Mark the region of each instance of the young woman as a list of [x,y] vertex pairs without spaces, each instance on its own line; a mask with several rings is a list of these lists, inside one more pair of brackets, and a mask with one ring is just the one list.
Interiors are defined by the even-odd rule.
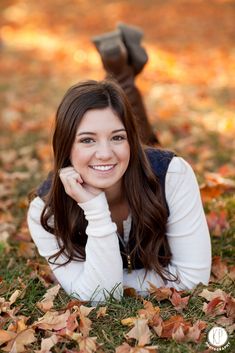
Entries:
[[70,88],[65,95],[57,111],[53,140],[54,160],[54,169],[52,174],[38,191],[38,196],[31,202],[28,214],[28,224],[32,237],[38,248],[40,254],[46,258],[58,280],[67,293],[76,295],[83,300],[103,300],[110,295],[120,299],[124,286],[135,288],[138,292],[145,293],[150,282],[159,287],[165,286],[180,289],[191,289],[200,282],[207,284],[209,279],[211,264],[210,238],[195,176],[190,166],[181,158],[168,151],[148,147],[141,144],[130,105],[122,89],[111,80],[82,82]]

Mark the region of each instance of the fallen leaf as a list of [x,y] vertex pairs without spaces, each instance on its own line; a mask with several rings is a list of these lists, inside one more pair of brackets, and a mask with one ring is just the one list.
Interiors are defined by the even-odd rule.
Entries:
[[81,335],[78,340],[80,351],[80,352],[85,353],[92,353],[96,351],[97,349],[97,344],[96,342],[97,338],[95,337],[84,337]]
[[17,300],[17,298],[21,295],[21,291],[20,290],[16,290],[11,296],[9,299],[10,306],[11,305]]
[[96,314],[97,318],[106,316],[107,314],[106,315],[107,309],[107,307],[99,307],[98,311],[97,312],[97,316]]
[[190,327],[191,325],[186,321],[185,321],[183,317],[179,315],[174,315],[176,316],[172,316],[167,320],[163,321],[162,326],[162,332],[160,337],[167,338],[171,338],[173,333],[174,332],[176,331],[178,327],[182,326],[182,324],[184,325],[185,329]]
[[150,343],[150,339],[151,333],[149,328],[147,324],[148,320],[144,319],[138,318],[135,322],[134,326],[125,336],[127,339],[132,338],[136,339],[138,343],[138,346],[144,346],[149,343]]
[[80,320],[79,325],[80,332],[82,333],[84,337],[86,337],[88,336],[91,329],[92,321],[87,317],[91,311],[95,309],[96,308],[92,307],[89,308],[82,305],[78,308],[78,311]]
[[202,332],[207,326],[206,322],[201,320],[199,320],[195,322],[191,328],[190,326],[186,336],[186,340],[188,341],[195,342],[199,342],[201,339],[201,334]]
[[50,349],[55,345],[57,344],[59,340],[59,336],[58,336],[55,334],[53,334],[53,335],[47,338],[43,338],[41,342],[41,348],[40,350],[36,350],[33,352],[38,353],[51,353]]
[[25,241],[20,241],[17,253],[19,257],[22,257],[27,259],[36,257],[35,256],[35,244],[31,242]]
[[221,315],[225,313],[225,307],[226,303],[222,300],[220,298],[216,297],[208,303],[204,303],[203,306],[203,310],[207,316],[208,315],[209,315],[213,317],[219,315]]
[[148,282],[150,287],[149,288],[148,290],[151,295],[158,301],[164,300],[169,298],[172,294],[172,290],[171,289],[166,287],[162,287],[158,288],[150,282]]
[[228,272],[228,270],[226,262],[222,261],[221,257],[219,256],[214,256],[212,260],[212,274],[219,280],[223,278]]
[[34,322],[32,325],[33,328],[37,327],[40,329],[44,330],[48,330],[53,331],[51,330],[57,331],[61,330],[64,328],[66,328],[68,317],[69,319],[70,311],[68,310],[65,311],[67,312],[60,314],[56,311],[49,311],[42,317],[37,320],[39,321]]
[[59,291],[61,287],[59,284],[47,290],[42,300],[36,304],[38,308],[44,312],[49,311],[52,307],[53,309],[53,302]]
[[12,340],[8,341],[7,346],[3,347],[2,350],[6,352],[12,352],[12,353],[16,352],[18,353],[25,352],[25,346],[26,346],[36,341],[36,339],[34,335],[35,333],[33,329],[31,328],[22,331],[13,338]]
[[208,301],[210,301],[216,298],[218,298],[224,301],[226,301],[228,296],[227,293],[226,293],[220,289],[218,289],[213,292],[210,291],[205,288],[202,292],[197,295],[200,296],[204,298]]
[[9,331],[0,329],[0,345],[1,345],[13,339],[16,335],[16,333]]
[[174,327],[176,328],[172,330],[172,337],[171,335],[172,339],[173,339],[177,342],[181,342],[185,341],[185,336],[184,327],[183,323],[181,323],[176,327]]
[[179,293],[179,292],[174,289],[173,288],[173,293],[172,295],[169,299],[176,310],[181,312],[181,311],[187,307],[190,296],[185,297],[181,297]]
[[226,308],[226,312],[228,317],[234,319],[235,319],[235,299],[229,296],[227,299]]
[[123,326],[133,326],[135,322],[137,319],[137,317],[128,317],[130,318],[122,319],[121,322]]

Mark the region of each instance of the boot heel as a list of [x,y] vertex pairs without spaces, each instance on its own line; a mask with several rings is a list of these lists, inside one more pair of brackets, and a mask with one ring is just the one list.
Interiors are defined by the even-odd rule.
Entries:
[[133,67],[135,75],[136,75],[141,72],[148,60],[148,58],[147,54],[145,50],[141,45],[140,43],[143,36],[143,31],[137,27],[133,26],[130,26],[123,23],[119,23],[117,27],[120,31],[123,39],[123,41],[127,49],[129,56],[129,62]]

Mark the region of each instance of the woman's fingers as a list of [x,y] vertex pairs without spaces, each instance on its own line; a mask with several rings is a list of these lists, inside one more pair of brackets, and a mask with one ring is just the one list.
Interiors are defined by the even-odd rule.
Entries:
[[83,182],[83,180],[78,172],[72,167],[65,167],[67,168],[63,168],[59,171],[59,175],[62,182],[66,193],[78,203],[82,203],[88,201],[93,198],[101,192],[101,190],[88,185]]
[[68,167],[60,169],[59,173],[60,179],[61,177],[64,181],[66,179],[64,178],[72,177],[76,178],[76,180],[80,183],[84,182],[83,181],[79,173],[72,167]]

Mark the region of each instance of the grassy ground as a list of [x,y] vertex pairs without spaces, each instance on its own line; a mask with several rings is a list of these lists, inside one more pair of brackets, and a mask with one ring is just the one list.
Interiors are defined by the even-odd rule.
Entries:
[[[0,88],[1,123],[0,140],[0,197],[0,299],[0,329],[6,330],[22,316],[28,317],[27,326],[33,323],[44,313],[36,306],[54,280],[43,259],[39,258],[30,239],[26,223],[26,214],[28,205],[27,194],[44,178],[51,167],[51,154],[50,143],[54,112],[65,90],[76,81],[86,78],[100,79],[103,75],[100,60],[90,41],[91,36],[113,28],[118,20],[141,26],[145,32],[145,44],[151,60],[136,81],[145,99],[151,122],[159,134],[163,146],[175,150],[192,164],[201,186],[205,209],[210,227],[214,259],[213,276],[207,289],[212,291],[219,289],[234,296],[234,262],[235,228],[234,173],[235,169],[234,138],[235,77],[234,72],[234,32],[233,21],[235,9],[235,1],[213,1],[204,3],[199,1],[128,1],[112,2],[98,1],[98,11],[91,1],[51,1],[46,3],[3,0],[0,5],[3,16],[1,35],[2,40],[0,69],[1,73]],[[144,306],[142,298],[127,297],[120,302],[110,301],[107,305],[107,316],[96,318],[98,308],[91,312],[92,328],[89,336],[96,336],[101,346],[98,351],[112,352],[126,340],[124,336],[131,328],[121,324],[122,319],[138,315],[138,310]],[[191,292],[188,306],[180,315],[194,323],[198,318],[208,323],[199,343],[191,342],[178,342],[171,338],[160,338],[152,332],[151,345],[157,344],[159,352],[207,352],[206,333],[222,315],[206,315],[203,310],[204,298],[197,296],[204,287],[200,286]],[[160,302],[150,296],[149,301],[160,308],[161,316],[165,320],[178,313],[168,299]],[[52,352],[80,351],[76,340],[64,339],[52,348]],[[62,312],[71,300],[61,289],[54,302],[55,310]],[[36,341],[24,349],[29,353],[40,349],[41,339],[48,336],[50,332],[36,329]],[[7,301],[17,289],[22,293],[10,308],[16,310],[9,315],[3,309],[3,300]],[[233,352],[235,343],[232,333],[228,336],[230,345],[224,352]],[[129,344],[134,346],[136,342],[130,339]],[[91,348],[83,351],[92,352]]]

